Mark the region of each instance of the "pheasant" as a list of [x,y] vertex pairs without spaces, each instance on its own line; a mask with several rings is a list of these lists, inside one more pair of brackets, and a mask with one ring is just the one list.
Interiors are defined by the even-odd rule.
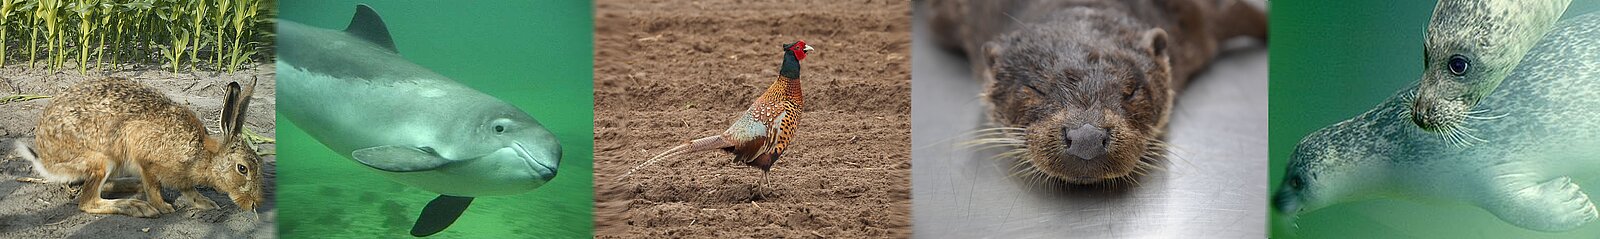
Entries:
[[720,134],[693,140],[667,150],[632,169],[618,178],[619,182],[637,170],[660,160],[684,154],[715,149],[721,149],[735,155],[734,160],[762,170],[763,174],[761,185],[765,183],[768,172],[789,145],[801,113],[804,103],[801,87],[799,62],[814,49],[802,41],[783,45],[784,55],[778,79],[771,84],[729,128]]

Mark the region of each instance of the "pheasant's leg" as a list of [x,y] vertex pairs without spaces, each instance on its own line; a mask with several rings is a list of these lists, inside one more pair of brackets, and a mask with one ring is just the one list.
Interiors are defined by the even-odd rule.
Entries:
[[763,176],[759,184],[758,183],[758,188],[757,193],[763,197],[764,198],[766,194],[765,193],[765,185],[768,181],[769,172],[764,171]]

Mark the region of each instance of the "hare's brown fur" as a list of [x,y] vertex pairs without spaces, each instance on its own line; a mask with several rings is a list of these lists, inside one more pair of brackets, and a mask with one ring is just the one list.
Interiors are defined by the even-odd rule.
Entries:
[[[173,207],[165,202],[160,192],[161,186],[179,188],[182,195],[177,201],[201,208],[215,208],[216,204],[198,193],[196,186],[211,186],[225,192],[242,208],[251,210],[261,198],[261,180],[258,156],[238,135],[243,122],[243,109],[247,106],[249,89],[239,98],[238,85],[231,85],[222,120],[225,132],[219,137],[209,137],[200,119],[189,109],[169,99],[157,90],[127,79],[109,78],[77,84],[61,94],[46,107],[36,133],[36,170],[50,181],[63,182],[84,181],[83,189],[77,199],[81,209],[87,212],[150,217],[173,211]],[[138,176],[147,200],[129,199],[106,200],[100,197],[102,184],[109,178],[118,176]]]

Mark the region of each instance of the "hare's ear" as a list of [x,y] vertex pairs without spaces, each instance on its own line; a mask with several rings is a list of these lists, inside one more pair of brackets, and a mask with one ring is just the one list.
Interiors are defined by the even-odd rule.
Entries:
[[224,142],[231,142],[237,134],[236,128],[237,126],[235,119],[240,110],[237,104],[241,96],[240,87],[237,82],[230,82],[226,87],[224,102],[221,114],[219,118],[219,122],[222,127]]
[[247,115],[248,108],[253,94],[253,90],[257,82],[257,78],[253,77],[244,88],[236,100],[230,102],[234,103],[235,113],[232,118],[234,126],[237,126],[233,130],[232,134],[238,134],[242,133]]

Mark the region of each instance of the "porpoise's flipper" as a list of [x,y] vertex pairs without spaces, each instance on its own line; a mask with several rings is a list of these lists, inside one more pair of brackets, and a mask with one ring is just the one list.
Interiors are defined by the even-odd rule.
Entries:
[[412,172],[432,170],[447,165],[453,161],[441,157],[426,147],[422,148],[406,146],[387,145],[360,149],[352,151],[352,158],[365,165],[380,170],[392,172]]
[[458,219],[474,198],[472,197],[463,197],[444,195],[440,196],[428,203],[417,220],[411,231],[412,235],[418,237],[428,236],[439,232],[445,229]]
[[1492,192],[1481,206],[1506,222],[1516,226],[1537,231],[1554,232],[1573,230],[1597,219],[1596,207],[1591,203],[1588,196],[1567,176],[1541,182],[1534,182],[1530,180],[1505,180],[1497,187],[1499,192]]

